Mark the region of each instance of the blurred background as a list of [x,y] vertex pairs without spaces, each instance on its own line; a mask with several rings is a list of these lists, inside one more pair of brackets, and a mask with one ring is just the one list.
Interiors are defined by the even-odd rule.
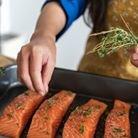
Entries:
[[[45,0],[1,0],[0,13],[0,36],[1,40],[0,47],[0,54],[2,54],[12,58],[16,58],[19,51],[21,47],[22,46],[28,42],[35,27],[36,22],[38,17],[40,13],[41,7],[43,4]],[[58,67],[76,70],[81,57],[84,51],[86,41],[90,30],[85,24],[83,21],[83,17],[80,17],[71,27],[59,40],[57,43],[57,61],[56,66]]]

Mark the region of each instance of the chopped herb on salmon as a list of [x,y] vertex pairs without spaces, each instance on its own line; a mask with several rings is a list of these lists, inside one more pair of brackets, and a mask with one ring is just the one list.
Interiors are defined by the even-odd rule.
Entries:
[[117,116],[122,116],[126,114],[126,111],[120,111],[116,112]]
[[83,134],[85,130],[85,126],[82,124],[80,124],[79,132],[82,134]]
[[17,109],[24,109],[23,104],[21,103],[17,103],[15,104],[16,108]]
[[105,110],[107,106],[107,105],[97,100],[91,99],[86,103],[76,108],[70,115],[64,126],[63,133],[63,138],[88,138],[89,135],[89,138],[93,138],[95,133],[98,122],[101,116]]
[[32,115],[43,99],[43,97],[39,94],[37,92],[27,91],[27,94],[28,92],[30,96],[27,96],[23,93],[14,98],[5,108],[3,112],[1,117],[0,118],[0,135],[7,137],[14,138],[20,138],[21,133],[22,133],[25,126],[28,121],[32,116]]
[[86,111],[83,112],[84,117],[85,116],[89,116],[93,111],[93,107],[89,107]]
[[105,129],[104,138],[131,138],[131,131],[130,126],[129,113],[131,106],[130,104],[124,102],[119,100],[115,100],[113,109],[111,110],[106,119],[105,124]]
[[62,120],[70,105],[75,97],[75,94],[70,95],[64,90],[61,91],[50,98],[45,100],[40,106],[34,115],[28,132],[27,138],[34,138],[34,135],[37,138],[54,138],[58,129],[58,127],[62,121]]
[[121,128],[113,128],[112,131],[114,133],[121,133],[125,131]]
[[7,113],[8,119],[12,119],[13,117],[13,112],[9,112],[11,113]]

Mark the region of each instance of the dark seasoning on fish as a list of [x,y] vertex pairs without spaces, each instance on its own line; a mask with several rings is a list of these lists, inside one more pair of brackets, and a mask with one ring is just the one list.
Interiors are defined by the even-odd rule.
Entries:
[[7,116],[9,120],[13,118],[13,112],[9,112],[11,113],[7,113]]
[[38,109],[34,115],[28,132],[27,137],[28,138],[34,138],[34,135],[37,138],[41,137],[42,138],[54,138],[58,129],[59,126],[70,105],[74,99],[75,98],[75,94],[64,90],[62,90],[50,98],[45,100]]
[[111,111],[108,115],[106,120],[105,127],[105,131],[104,138],[110,138],[114,137],[121,138],[131,138],[130,121],[129,117],[131,105],[127,103],[117,100],[115,100],[113,109]]
[[17,110],[18,108],[19,110],[22,109],[23,111],[24,107],[23,103],[16,103],[15,105]]
[[0,135],[7,137],[16,138],[20,138],[23,130],[25,127],[28,121],[31,117],[36,109],[39,105],[43,99],[43,97],[36,92],[28,91],[26,92],[29,93],[30,96],[26,96],[25,94],[21,94],[13,99],[9,104],[10,105],[7,105],[2,114],[0,117]]
[[[74,92],[78,94],[69,108],[66,113],[66,115],[63,119],[56,134],[56,138],[58,137],[62,138],[63,130],[63,128],[69,117],[74,109],[78,106],[80,107],[86,103],[91,99],[96,99],[104,103],[108,106],[107,109],[110,105],[110,110],[105,110],[103,114],[101,116],[98,123],[95,131],[94,138],[103,138],[105,131],[104,132],[105,127],[106,126],[102,124],[105,124],[107,117],[110,113],[113,108],[112,105],[114,105],[114,98],[121,99],[121,100],[131,104],[133,106],[130,111],[130,122],[131,138],[138,138],[138,104],[137,100],[138,96],[137,92],[138,88],[137,82],[129,81],[124,80],[98,76],[99,75],[87,74],[77,72],[59,69],[56,69],[53,77],[52,82],[50,85],[50,91],[47,96],[43,100],[48,99],[59,92],[59,89],[63,89],[62,88],[74,90]],[[13,107],[14,109],[13,111],[8,109],[4,116],[0,116],[0,127],[0,131],[3,129],[2,126],[6,130],[11,131],[12,129],[16,130],[14,132],[16,135],[18,131],[21,126],[21,123],[22,122],[27,122],[25,118],[25,117],[19,115],[16,118],[15,114],[17,113],[21,113],[21,115],[26,112],[26,108],[25,103],[29,101],[30,105],[26,107],[28,107],[32,106],[32,103],[36,103],[37,102],[39,98],[34,100],[32,100],[32,94],[30,93],[24,93],[24,98],[28,98],[29,99],[24,101],[26,102],[21,102],[21,99],[17,102],[15,102]],[[84,120],[84,123],[82,119],[82,122],[78,121],[77,131],[76,133],[82,135],[80,136],[84,136],[87,131],[87,127],[89,123],[86,125]],[[35,112],[33,111],[29,120],[28,124],[22,124],[25,128],[23,132],[19,137],[22,138],[26,138],[30,124],[31,124],[32,118]],[[85,119],[89,119],[89,117],[97,111],[93,112],[90,108],[86,108],[81,116],[81,117]],[[111,128],[111,133],[123,133],[125,129],[119,126],[113,125]],[[119,118],[123,117],[127,115],[126,111],[122,110],[113,114]],[[15,88],[14,87],[11,91],[10,89],[9,92],[16,93],[15,95],[19,95],[18,94],[21,89],[22,93],[25,88],[23,89],[19,86]],[[42,122],[47,122],[46,120],[50,121],[51,118],[51,114],[48,114],[48,116],[42,116]],[[16,109],[15,103],[23,103],[24,110],[20,109],[21,106],[17,106],[17,108]],[[19,117],[20,122],[18,128],[15,120],[18,120],[18,117]],[[35,111],[38,111],[39,107],[35,107]],[[110,86],[108,89],[105,84],[109,84]],[[1,120],[3,117],[6,118],[6,121]],[[46,132],[48,136],[50,131],[48,130],[49,131],[44,131]],[[10,122],[12,123],[7,124],[4,122]],[[52,108],[54,107],[52,105],[48,110]],[[20,120],[20,118],[22,118],[25,120]],[[30,109],[27,111],[32,112]],[[43,126],[41,126],[41,129],[43,129]],[[44,108],[43,110],[48,111]],[[3,134],[0,132],[0,136],[1,135]],[[54,114],[55,112],[55,108],[54,110]],[[99,110],[98,111],[102,109],[97,109]],[[41,102],[42,103],[42,99]]]
[[83,116],[87,117],[88,116],[92,113],[101,108],[99,107],[101,106],[96,105],[98,106],[95,106],[91,107],[84,111],[83,112]]
[[97,125],[99,120],[101,116],[105,110],[107,105],[99,101],[92,99],[90,99],[84,104],[76,108],[70,115],[65,123],[63,131],[63,138],[89,138],[94,136]]
[[[95,132],[98,131],[98,125],[101,123],[98,123],[98,120],[100,120],[100,115],[101,117],[103,116],[102,113],[106,114],[108,116],[112,110],[108,111],[108,112],[104,109],[106,109],[106,104],[97,100],[94,100],[94,101],[98,102],[98,104],[92,103],[95,105],[90,106],[82,107],[84,103],[84,105],[88,102],[83,103],[83,104],[79,104],[79,106],[76,106],[76,107],[71,114],[66,117],[69,119],[71,115],[77,116],[79,121],[76,123],[78,124],[76,128],[78,137],[77,136],[74,138],[90,138],[87,134],[87,137],[86,135],[88,128],[88,124],[90,124],[85,122],[88,122],[84,120],[88,119],[89,120],[91,116],[100,111],[103,110],[98,117],[96,116],[98,119],[96,125],[94,122],[95,126],[94,131],[90,133],[93,133],[93,135],[91,138],[93,137],[96,138],[100,138],[104,136],[105,131],[99,136],[98,136],[99,134]],[[51,109],[55,107],[57,104],[57,102],[61,102],[65,100],[60,100],[60,97],[56,97],[52,96],[55,98],[49,98],[47,99],[47,103],[41,111],[41,112],[45,111],[42,117],[41,116],[41,121],[45,124],[49,124],[46,122],[50,122],[52,116],[47,112],[50,110],[54,113]],[[120,138],[119,135],[122,138],[130,138],[126,133],[125,129],[120,126],[111,125],[111,132],[113,135],[119,136],[117,137]],[[128,112],[125,110],[120,110],[113,113],[119,118],[123,116],[127,116]],[[39,128],[46,137],[44,138],[54,138],[49,136],[51,136],[51,131],[49,131],[49,129],[44,130],[42,126]],[[15,104],[15,108],[19,111],[24,110],[24,103],[19,102]],[[55,138],[63,137],[64,138],[68,138],[68,137],[64,135],[65,127],[63,130],[63,136],[61,136],[62,134],[61,132],[59,136],[59,134],[60,128],[56,134]],[[10,120],[12,120],[14,116],[14,112],[10,112],[8,113],[7,114],[7,118]],[[35,137],[27,136],[28,133],[24,132],[20,138],[24,138],[26,137],[22,137],[23,136],[25,135],[28,138],[38,138],[40,137]],[[24,96],[28,97],[29,95],[30,97],[30,93],[26,92],[28,93],[24,93]],[[16,123],[16,128],[20,127],[20,123]],[[72,95],[71,91],[70,93],[67,93],[71,96]],[[56,130],[59,126],[56,126],[55,124],[55,126]],[[103,125],[101,129],[104,130],[104,126]],[[105,102],[108,105],[111,103]],[[69,111],[72,107],[71,107],[67,110]],[[105,123],[106,122],[106,118],[104,118]],[[69,136],[69,138],[73,138],[72,136]],[[102,106],[99,103],[103,103]],[[65,126],[68,121],[68,119],[65,124]],[[55,95],[54,93],[53,95]],[[91,100],[93,101],[93,99]],[[81,103],[81,101],[79,102]],[[41,138],[43,138],[42,136]],[[108,138],[110,138],[109,136]],[[135,138],[134,136],[133,138]],[[133,137],[133,134],[132,135]]]

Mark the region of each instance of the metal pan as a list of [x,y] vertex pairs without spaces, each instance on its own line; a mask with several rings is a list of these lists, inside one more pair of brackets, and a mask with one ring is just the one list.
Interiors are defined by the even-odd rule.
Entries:
[[[107,77],[94,74],[91,74],[80,72],[68,70],[56,68],[52,77],[52,79],[49,86],[50,86],[50,93],[49,91],[48,97],[50,97],[56,93],[57,91],[62,89],[71,90],[78,94],[71,106],[61,124],[57,133],[57,138],[61,137],[61,135],[64,124],[70,113],[76,106],[81,105],[91,98],[99,99],[100,100],[108,104],[109,105],[107,110],[100,120],[95,136],[96,138],[100,138],[103,136],[104,130],[104,124],[107,113],[108,112],[112,109],[114,99],[119,99],[132,104],[133,106],[131,110],[130,116],[131,124],[131,132],[132,138],[137,138],[138,136],[138,86],[138,82],[120,79],[113,78],[111,77]],[[5,89],[6,96],[4,96],[6,100],[5,103],[7,103],[11,100],[16,96],[23,92],[26,88],[19,83],[17,79],[16,72],[16,65],[15,65],[13,66],[8,67],[10,71],[10,67],[11,69],[11,74],[9,73],[9,78],[8,76],[4,78],[0,78],[0,82],[1,84],[4,80],[8,84]],[[23,138],[25,138],[27,131],[28,126],[29,128],[29,123],[28,123],[22,135]],[[9,80],[9,79],[10,75],[11,76],[15,79]],[[0,92],[2,88],[3,87],[0,87]]]

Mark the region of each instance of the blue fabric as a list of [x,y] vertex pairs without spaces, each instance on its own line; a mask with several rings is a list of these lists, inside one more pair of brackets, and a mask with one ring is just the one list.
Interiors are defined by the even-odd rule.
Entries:
[[[86,6],[86,0],[58,0],[58,1],[60,5],[64,11],[66,15],[66,24],[62,31],[57,35],[57,39],[70,27],[72,23],[84,13]],[[43,6],[49,2],[53,1],[55,0],[47,0],[44,4]]]

